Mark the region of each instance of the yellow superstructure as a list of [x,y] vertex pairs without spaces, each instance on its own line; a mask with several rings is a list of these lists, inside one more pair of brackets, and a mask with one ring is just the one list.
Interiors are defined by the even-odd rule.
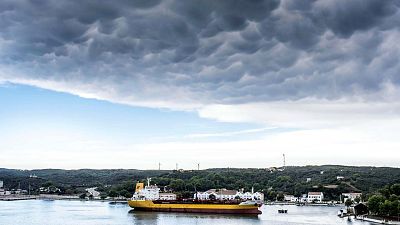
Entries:
[[141,191],[144,187],[144,183],[137,183],[136,185],[135,192],[137,193]]

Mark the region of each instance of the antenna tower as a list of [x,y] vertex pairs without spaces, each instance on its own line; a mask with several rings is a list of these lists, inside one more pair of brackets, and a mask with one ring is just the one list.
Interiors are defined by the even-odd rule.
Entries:
[[283,155],[283,166],[284,170],[286,166],[286,158],[284,153]]

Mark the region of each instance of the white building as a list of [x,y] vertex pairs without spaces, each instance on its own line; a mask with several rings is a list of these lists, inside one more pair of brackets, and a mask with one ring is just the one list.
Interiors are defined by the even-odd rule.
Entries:
[[52,186],[48,187],[40,187],[39,190],[41,193],[58,193],[62,191],[58,188],[53,186]]
[[290,201],[291,198],[295,196],[291,195],[284,195],[284,201]]
[[196,198],[200,200],[206,200],[214,198],[216,199],[227,200],[233,200],[237,196],[239,192],[238,191],[223,189],[211,189],[204,192],[196,192],[198,193],[194,194],[194,198]]
[[9,191],[3,190],[5,189],[0,189],[0,196],[11,195],[11,192]]
[[306,182],[309,183],[307,182],[311,182],[312,179],[310,178],[306,178]]
[[91,187],[93,188],[89,188],[85,189],[89,194],[93,196],[93,198],[99,198],[100,196],[100,192],[96,191],[97,187]]
[[172,193],[159,193],[159,200],[176,200],[176,194]]
[[321,203],[323,200],[324,196],[322,192],[309,192],[307,198],[307,202],[311,203],[312,202],[317,202]]
[[337,178],[335,179],[339,180],[343,180],[345,178],[342,176],[337,176]]
[[284,195],[284,201],[291,202],[298,202],[299,200],[299,198],[292,195]]
[[210,196],[214,196],[215,199],[226,200],[242,199],[243,200],[264,200],[264,194],[259,192],[241,192],[233,190],[221,189],[211,189],[205,192],[198,192],[194,194],[194,198],[196,199],[196,198],[200,200],[207,200],[213,198]]
[[362,193],[342,193],[343,199],[343,200],[345,203],[347,199],[351,199],[349,200],[355,201],[356,198],[359,198],[361,200]]

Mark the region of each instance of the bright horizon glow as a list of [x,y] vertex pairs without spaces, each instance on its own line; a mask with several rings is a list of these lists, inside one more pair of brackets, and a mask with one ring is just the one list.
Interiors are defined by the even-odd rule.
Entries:
[[[398,167],[398,151],[400,144],[396,137],[399,121],[391,119],[378,121],[381,130],[394,131],[384,136],[370,129],[377,126],[376,121],[349,126],[336,121],[334,126],[299,129],[285,127],[268,126],[251,122],[220,122],[199,117],[195,112],[185,112],[127,106],[93,99],[88,99],[27,86],[8,84],[0,88],[0,104],[6,107],[1,110],[0,141],[2,143],[0,159],[2,167],[18,169],[39,169],[50,168],[73,169],[85,168],[102,169],[120,168],[135,169],[158,169],[158,162],[162,164],[162,169],[174,169],[176,162],[182,169],[196,169],[199,162],[202,169],[222,167],[266,168],[272,166],[282,166],[282,154],[286,153],[287,165],[299,166],[332,164],[337,165],[380,166]],[[232,115],[231,119],[239,116],[233,108],[226,111],[219,109],[219,115]],[[240,109],[246,115],[253,114]],[[315,115],[316,122],[322,120]],[[289,123],[291,119],[286,117],[285,121]],[[363,156],[360,152],[368,152]]]

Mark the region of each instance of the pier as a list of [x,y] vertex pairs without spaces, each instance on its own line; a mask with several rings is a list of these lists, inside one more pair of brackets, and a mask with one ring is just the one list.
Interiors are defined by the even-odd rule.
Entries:
[[10,195],[6,196],[2,196],[0,197],[0,201],[10,201],[27,200],[31,200],[38,199],[38,196],[28,195]]

